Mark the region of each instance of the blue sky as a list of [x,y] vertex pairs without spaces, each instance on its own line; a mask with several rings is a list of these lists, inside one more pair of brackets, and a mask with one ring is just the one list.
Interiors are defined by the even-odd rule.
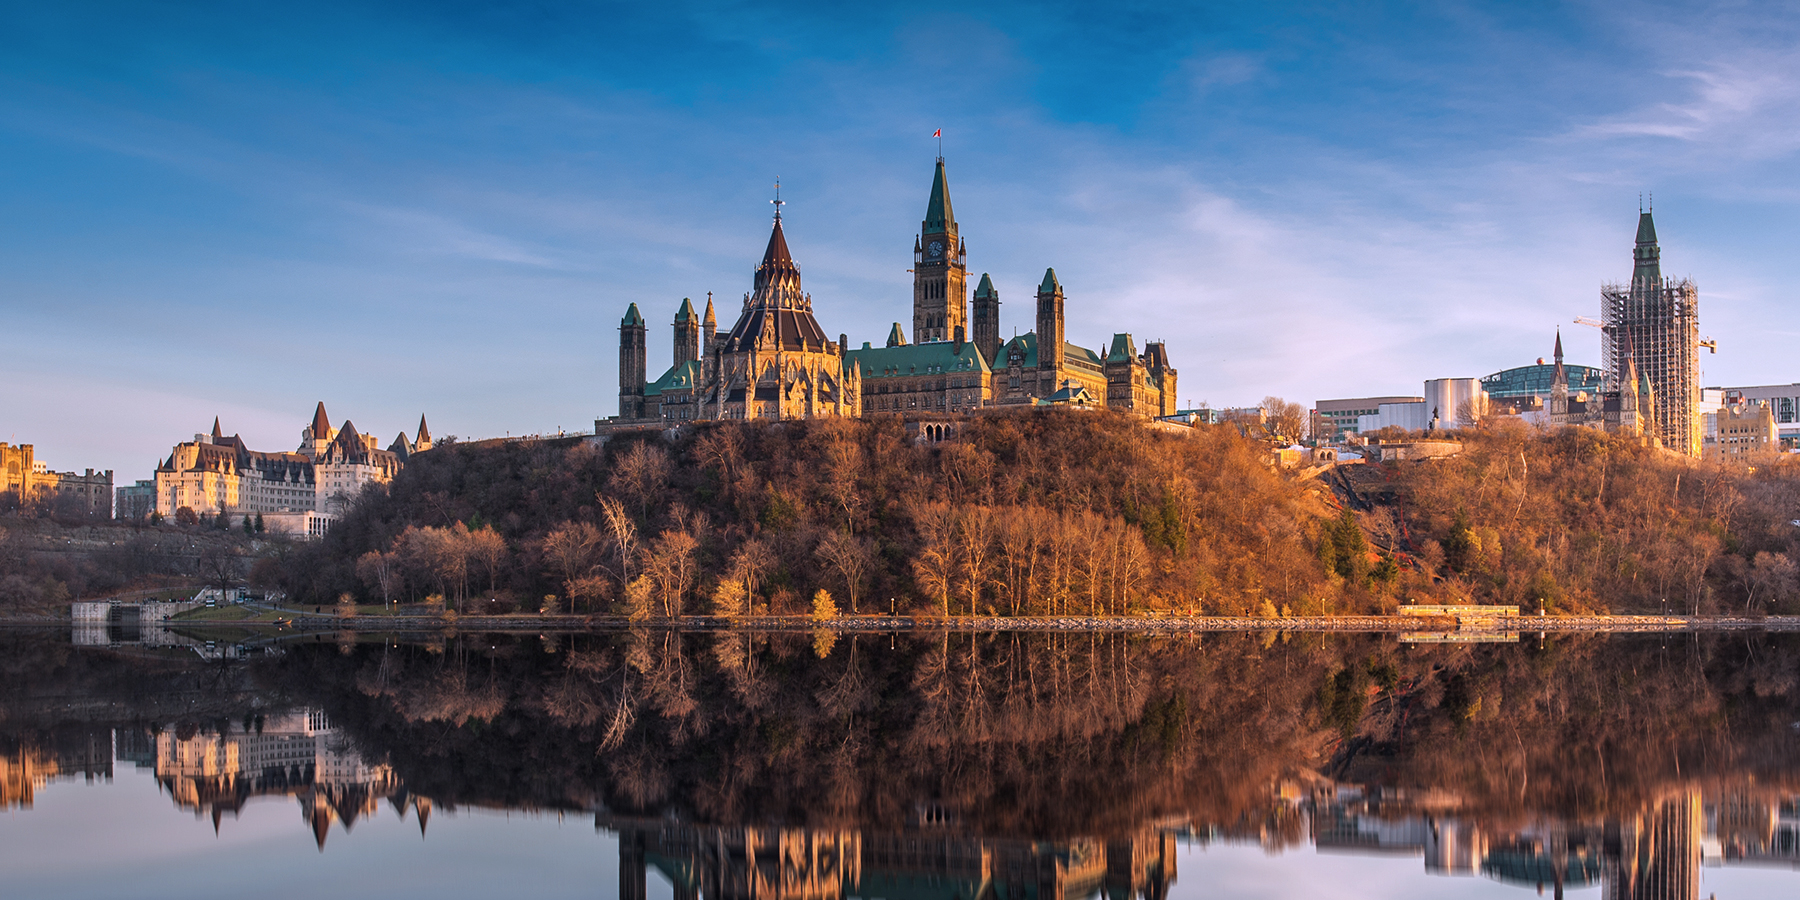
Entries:
[[[1555,327],[1598,310],[1598,284],[1626,276],[1639,192],[1654,192],[1666,270],[1701,284],[1708,385],[1800,382],[1786,351],[1800,327],[1792,262],[1800,223],[1800,11],[1788,4],[962,4],[69,4],[0,4],[0,441],[32,442],[55,468],[112,468],[125,484],[217,415],[256,448],[290,449],[316,400],[386,440],[428,413],[435,432],[474,436],[581,428],[616,409],[616,322],[631,301],[650,318],[652,367],[667,365],[670,321],[681,298],[715,293],[728,324],[766,241],[771,182],[781,176],[790,241],[826,332],[879,342],[892,320],[910,321],[910,249],[925,203],[939,127],[973,273],[990,272],[1001,292],[1003,332],[1030,330],[1030,290],[1052,265],[1068,291],[1069,339],[1098,346],[1116,330],[1169,341],[1184,403],[1249,404],[1270,393],[1298,399],[1414,392],[1425,378],[1481,375],[1547,354]],[[1566,326],[1572,361],[1597,360],[1597,333]]]

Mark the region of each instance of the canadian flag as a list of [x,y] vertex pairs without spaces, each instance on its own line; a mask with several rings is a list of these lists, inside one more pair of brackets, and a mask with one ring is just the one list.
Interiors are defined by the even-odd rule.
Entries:
[[941,137],[941,128],[934,131],[932,137],[937,138]]

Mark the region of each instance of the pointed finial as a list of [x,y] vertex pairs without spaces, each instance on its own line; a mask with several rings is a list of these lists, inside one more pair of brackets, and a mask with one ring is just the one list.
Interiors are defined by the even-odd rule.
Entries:
[[1639,210],[1641,215],[1645,211],[1644,200],[1644,196],[1643,192],[1640,192],[1639,201]]
[[1648,210],[1653,213],[1654,205],[1654,198],[1653,191],[1650,191],[1648,197]]
[[781,219],[781,206],[785,203],[780,199],[779,192],[780,184],[778,176],[774,183],[775,197],[771,202],[775,207],[775,220]]

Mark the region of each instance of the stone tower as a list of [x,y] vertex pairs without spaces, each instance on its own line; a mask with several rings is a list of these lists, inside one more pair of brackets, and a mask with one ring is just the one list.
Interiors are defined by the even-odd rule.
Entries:
[[684,298],[673,322],[674,341],[672,365],[677,368],[699,359],[699,344],[701,336],[701,320],[696,315],[688,298]]
[[949,195],[943,157],[938,157],[927,209],[919,237],[915,241],[915,285],[913,330],[914,340],[920,343],[951,340],[959,327],[967,335],[966,272],[966,249],[960,238]]
[[632,302],[620,323],[619,378],[620,405],[619,416],[623,418],[642,418],[645,412],[645,397],[647,362],[646,340],[647,332],[646,324],[636,304]]
[[1058,389],[1057,382],[1065,366],[1064,293],[1053,268],[1048,268],[1037,293],[1036,329],[1038,365],[1040,373],[1049,374],[1051,379],[1049,384],[1041,389],[1048,393]]
[[990,366],[997,365],[996,361],[1001,347],[999,316],[1000,303],[997,290],[993,286],[988,274],[984,273],[973,295],[971,339]]

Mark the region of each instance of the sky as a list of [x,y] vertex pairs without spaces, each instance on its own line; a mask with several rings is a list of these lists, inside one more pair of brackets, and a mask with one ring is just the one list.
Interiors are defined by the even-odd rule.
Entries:
[[733,320],[768,237],[773,181],[781,179],[786,234],[825,332],[881,344],[892,321],[910,322],[910,253],[929,192],[938,128],[973,280],[989,272],[1001,294],[1003,335],[1031,330],[1031,293],[1050,266],[1066,289],[1069,340],[1100,349],[1117,330],[1168,343],[1183,407],[1415,393],[1426,378],[1479,376],[1547,356],[1559,325],[1572,363],[1598,363],[1598,333],[1571,320],[1598,314],[1600,284],[1627,278],[1640,196],[1653,195],[1665,272],[1698,281],[1708,386],[1800,382],[1786,352],[1800,326],[1793,265],[1800,224],[1800,7],[1782,3],[966,3],[953,5],[726,3],[70,3],[0,3],[0,441],[32,444],[53,469],[109,469],[126,485],[215,418],[257,450],[293,450],[316,402],[385,441],[428,415],[433,434],[477,437],[583,429],[617,410],[617,322],[634,301],[650,321],[651,378],[670,363],[672,318],[683,297],[715,296],[723,329]]

